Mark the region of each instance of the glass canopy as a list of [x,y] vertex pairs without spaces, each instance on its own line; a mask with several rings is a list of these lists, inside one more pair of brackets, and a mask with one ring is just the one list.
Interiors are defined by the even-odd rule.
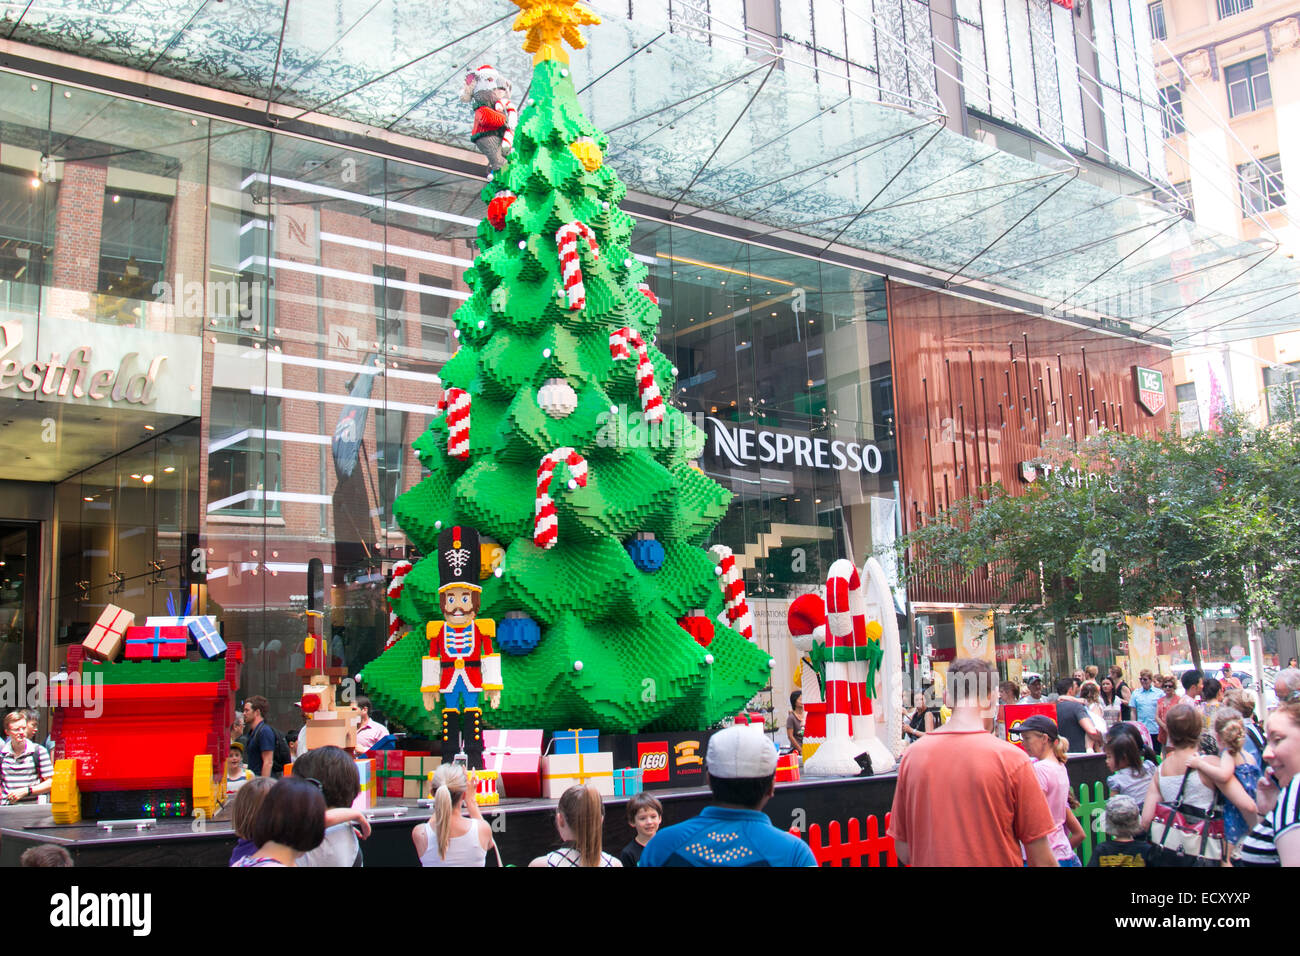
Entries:
[[[1076,162],[1063,150],[1052,169],[947,130],[934,97],[910,98],[884,90],[864,99],[820,87],[804,67],[783,61],[736,30],[686,36],[629,22],[616,5],[597,1],[605,23],[588,31],[589,46],[573,54],[572,67],[587,115],[612,138],[609,162],[628,187],[661,199],[676,213],[704,211],[737,217],[764,228],[846,246],[927,271],[952,287],[1000,291],[1039,305],[1045,314],[1098,316],[1118,332],[1157,335],[1183,347],[1266,334],[1295,326],[1300,268],[1267,245],[1231,239],[1197,227],[1172,206],[1106,191],[1080,180]],[[373,0],[45,0],[0,2],[0,36],[80,55],[446,144],[466,146],[470,111],[458,101],[466,69],[488,61],[516,81],[515,102],[524,102],[532,62],[510,27],[519,9],[508,0],[463,0],[457,3]]]

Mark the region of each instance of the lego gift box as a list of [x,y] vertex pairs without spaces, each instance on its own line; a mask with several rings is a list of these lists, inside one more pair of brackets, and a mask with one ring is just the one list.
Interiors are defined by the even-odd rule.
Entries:
[[189,636],[188,628],[177,626],[133,626],[126,629],[125,637],[125,659],[130,660],[182,660],[186,658]]
[[746,726],[755,729],[760,733],[764,733],[765,725],[764,715],[759,712],[741,712],[734,717],[733,725],[738,726]]
[[355,760],[360,783],[360,790],[352,805],[353,809],[365,810],[375,807],[378,797],[374,761],[367,758]]
[[403,762],[402,787],[401,797],[405,799],[419,799],[431,796],[431,776],[441,763],[441,757],[410,752],[406,752]]
[[782,782],[797,781],[801,779],[800,761],[795,753],[788,753],[779,756],[778,758],[775,778],[776,782]]
[[594,785],[603,796],[614,797],[613,753],[601,753],[553,754],[544,755],[541,760],[542,796],[548,799],[557,799],[571,786],[582,784]]
[[192,618],[186,626],[190,635],[204,658],[210,660],[219,656],[227,650],[227,646],[217,628],[215,618],[211,617]]
[[378,796],[401,799],[405,796],[405,762],[407,757],[426,757],[430,755],[400,750],[369,751],[375,762],[375,772],[378,779]]
[[108,603],[83,642],[86,654],[91,657],[103,661],[114,661],[119,657],[122,651],[126,630],[134,625],[135,614]]
[[557,731],[552,735],[551,748],[552,752],[557,755],[588,754],[594,754],[598,752],[599,730],[570,729],[563,731]]
[[535,798],[541,796],[542,788],[540,765],[543,730],[519,730],[485,730],[485,768],[498,772],[502,793],[509,798]]
[[643,773],[640,767],[618,769],[614,771],[613,781],[614,787],[614,796],[619,797],[629,797],[643,791],[642,777]]

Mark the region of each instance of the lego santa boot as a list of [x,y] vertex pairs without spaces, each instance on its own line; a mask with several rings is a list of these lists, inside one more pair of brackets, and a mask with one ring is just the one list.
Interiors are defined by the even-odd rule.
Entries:
[[484,748],[482,733],[481,708],[467,708],[464,713],[464,724],[463,729],[464,745],[463,749],[466,755],[468,768],[472,770],[481,770],[485,767],[483,754]]
[[460,749],[461,725],[461,714],[459,710],[447,708],[442,711],[442,742],[441,758],[443,763],[449,765],[453,763]]

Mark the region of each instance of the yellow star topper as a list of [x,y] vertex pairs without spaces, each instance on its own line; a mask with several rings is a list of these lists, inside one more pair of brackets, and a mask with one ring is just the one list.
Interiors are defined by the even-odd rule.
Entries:
[[523,50],[534,54],[534,64],[549,60],[567,63],[570,59],[560,44],[562,40],[575,49],[582,49],[587,43],[577,29],[581,26],[599,24],[601,19],[576,0],[512,0],[522,11],[513,24],[513,31],[526,32]]

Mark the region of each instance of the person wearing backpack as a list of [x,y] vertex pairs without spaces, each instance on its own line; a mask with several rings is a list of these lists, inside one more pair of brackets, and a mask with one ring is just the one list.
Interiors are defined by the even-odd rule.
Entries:
[[49,751],[27,739],[28,721],[25,712],[15,711],[5,715],[5,730],[9,737],[9,743],[0,755],[0,797],[6,805],[30,800],[51,790],[53,781],[53,770]]
[[255,695],[246,700],[243,707],[243,714],[249,737],[246,749],[246,762],[255,775],[265,777],[280,777],[284,767],[290,760],[289,748],[286,740],[264,719],[269,705],[266,697]]

